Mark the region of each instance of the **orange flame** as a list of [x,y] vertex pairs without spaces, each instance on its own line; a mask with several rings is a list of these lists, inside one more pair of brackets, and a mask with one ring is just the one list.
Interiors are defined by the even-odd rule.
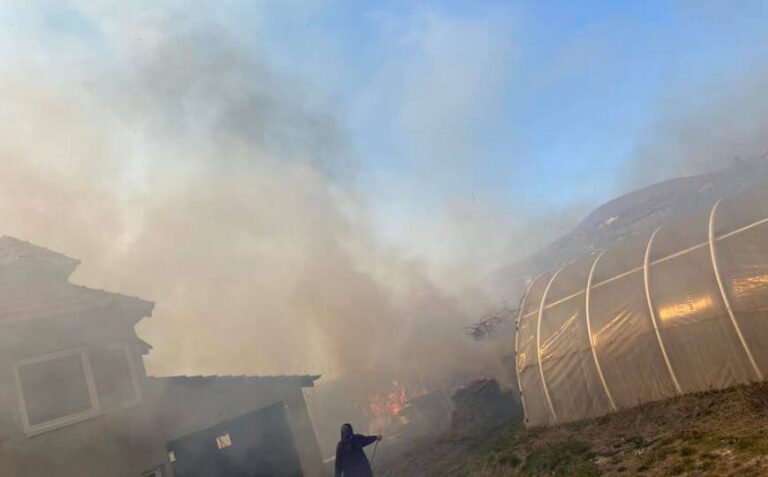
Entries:
[[392,381],[392,389],[389,393],[383,394],[380,393],[375,395],[370,399],[369,406],[371,413],[374,417],[391,416],[398,416],[401,410],[410,399],[426,394],[426,391],[414,393],[409,393],[405,387],[396,381]]

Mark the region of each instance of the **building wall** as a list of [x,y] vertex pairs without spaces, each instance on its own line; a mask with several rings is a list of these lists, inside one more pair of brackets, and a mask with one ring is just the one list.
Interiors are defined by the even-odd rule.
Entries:
[[[319,451],[299,381],[292,378],[213,378],[209,380],[185,379],[183,385],[166,387],[166,380],[146,377],[141,354],[141,346],[133,328],[134,320],[118,308],[5,325],[0,333],[0,477],[80,477],[84,476],[119,477],[139,476],[162,465],[166,476],[172,476],[165,445],[167,441],[231,418],[279,402],[285,403],[288,421],[305,475],[311,477],[324,475]],[[74,348],[86,348],[91,356],[92,366],[95,358],[94,349],[109,343],[131,343],[131,358],[141,386],[143,404],[127,409],[104,404],[103,413],[83,421],[33,435],[25,433],[13,367],[16,361]]]
[[312,423],[304,397],[299,388],[299,393],[294,393],[288,398],[287,405],[287,413],[289,424],[292,430],[295,444],[297,448],[304,473],[306,477],[317,477],[324,476],[325,472],[322,463],[322,458]]
[[[136,342],[132,323],[121,324],[120,316],[71,316],[58,319],[4,326],[0,343],[0,474],[4,477],[26,477],[139,476],[144,472],[162,465],[166,459],[164,442],[150,407],[145,403],[129,409],[109,407],[102,414],[74,424],[30,436],[25,433],[13,370],[13,360],[28,358],[75,347],[91,348],[107,342]],[[146,382],[138,346],[133,346],[131,355],[135,368],[139,372],[141,386],[145,388]]]

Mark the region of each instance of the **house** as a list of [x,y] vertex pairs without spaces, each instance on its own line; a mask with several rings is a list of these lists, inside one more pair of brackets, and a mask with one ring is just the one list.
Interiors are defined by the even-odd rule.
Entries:
[[119,476],[151,475],[157,469],[161,469],[167,459],[158,425],[143,405],[146,379],[142,358],[150,349],[135,333],[134,325],[144,317],[151,315],[153,304],[140,299],[74,285],[67,280],[80,262],[55,252],[6,236],[0,238],[0,388],[0,476],[63,476],[105,475],[105,468]]
[[[5,477],[134,476],[150,477],[173,476],[168,443],[270,406],[281,408],[303,475],[318,475],[313,469],[321,467],[320,459],[301,388],[312,385],[317,376],[273,377],[147,378],[142,357],[153,348],[136,335],[134,327],[140,320],[151,315],[154,304],[137,298],[74,285],[68,280],[80,261],[6,235],[0,238],[0,475]],[[276,413],[266,412],[250,417],[257,420]]]

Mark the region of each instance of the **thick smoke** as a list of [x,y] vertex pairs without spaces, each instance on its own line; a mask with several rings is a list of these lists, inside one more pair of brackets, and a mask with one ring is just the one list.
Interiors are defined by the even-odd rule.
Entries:
[[72,281],[138,296],[156,302],[154,316],[138,325],[140,334],[156,347],[146,361],[150,374],[235,374],[322,373],[329,377],[373,375],[411,379],[428,374],[438,380],[449,372],[489,369],[491,353],[467,340],[461,328],[478,316],[490,302],[482,291],[467,285],[472,270],[451,269],[452,275],[437,279],[432,264],[380,245],[373,234],[364,197],[355,189],[356,158],[338,121],[308,96],[299,80],[282,76],[221,31],[185,25],[184,29],[169,29],[134,48],[113,46],[120,57],[105,68],[82,62],[83,70],[51,77],[5,72],[0,80],[7,100],[0,121],[0,217],[4,232],[83,260]]
[[768,65],[755,65],[740,73],[717,78],[688,78],[684,88],[670,88],[659,103],[656,120],[641,139],[635,149],[627,180],[629,186],[635,187],[681,175],[689,175],[713,171],[731,165],[736,160],[766,157],[768,150]]

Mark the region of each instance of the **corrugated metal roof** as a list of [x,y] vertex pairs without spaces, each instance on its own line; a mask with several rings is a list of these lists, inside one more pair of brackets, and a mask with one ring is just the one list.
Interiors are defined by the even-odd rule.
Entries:
[[163,382],[170,385],[193,385],[214,383],[227,384],[232,384],[240,382],[246,382],[256,384],[286,384],[292,382],[303,387],[313,387],[315,381],[321,377],[321,375],[288,375],[266,376],[254,376],[240,375],[236,376],[226,375],[213,375],[205,376],[199,375],[195,376],[177,375],[179,376],[157,377],[149,377],[149,379],[159,382]]

